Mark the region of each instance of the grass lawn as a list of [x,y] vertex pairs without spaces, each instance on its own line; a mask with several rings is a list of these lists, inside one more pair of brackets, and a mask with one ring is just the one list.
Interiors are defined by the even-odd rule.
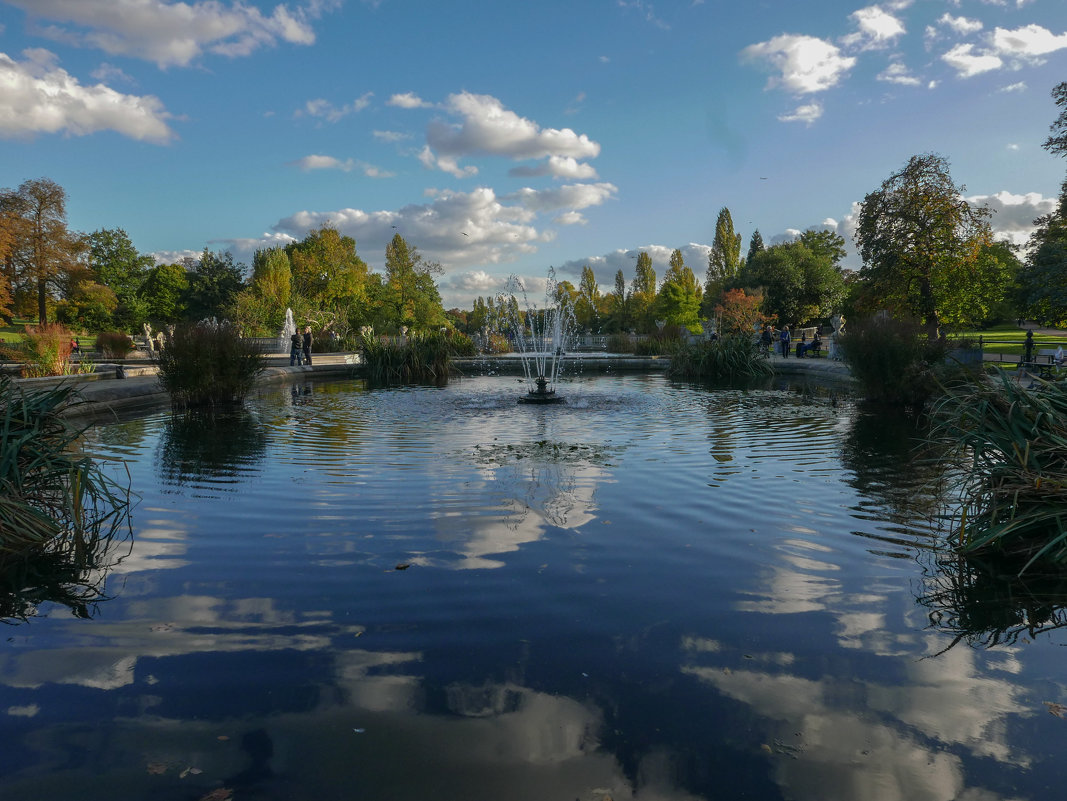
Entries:
[[[0,326],[0,343],[21,343],[26,325],[35,325],[37,320],[33,319],[14,318],[11,325],[4,326]],[[95,336],[75,336],[82,350],[91,350],[95,344]]]
[[[987,357],[991,354],[999,354],[1016,357],[1015,361],[1023,356],[1025,348],[1026,329],[1020,329],[1013,324],[1007,323],[984,330],[961,331],[952,335],[951,339],[967,337],[976,340],[980,335],[983,343],[983,350]],[[1034,333],[1034,357],[1040,349],[1054,349],[1061,346],[1067,351],[1067,331],[1055,335]]]

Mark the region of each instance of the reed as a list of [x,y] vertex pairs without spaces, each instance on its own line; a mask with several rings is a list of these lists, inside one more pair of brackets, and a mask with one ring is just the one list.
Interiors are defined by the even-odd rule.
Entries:
[[259,373],[265,368],[265,359],[260,347],[242,338],[234,327],[226,324],[197,323],[178,327],[154,360],[158,366],[160,383],[170,394],[173,407],[181,409],[208,406],[222,406],[240,403],[251,390]]
[[78,570],[91,565],[93,557],[128,518],[129,491],[107,476],[87,457],[76,455],[75,446],[81,432],[71,428],[58,412],[72,400],[73,389],[68,386],[25,392],[5,376],[0,376],[0,571],[18,561],[47,555],[69,560]]
[[729,334],[715,340],[682,345],[671,355],[670,373],[671,377],[713,379],[750,378],[771,375],[774,371],[763,347],[749,334]]
[[455,341],[447,332],[410,333],[407,337],[386,340],[370,335],[364,335],[362,342],[362,348],[369,378],[377,383],[412,382],[447,382],[453,356],[467,353],[474,347],[467,348],[465,343],[460,340]]
[[947,511],[953,545],[964,555],[996,556],[1021,573],[1038,563],[1062,568],[1067,562],[1067,383],[1042,382],[1033,391],[1022,386],[1002,370],[990,381],[977,380],[948,389],[931,409],[931,442],[951,446],[947,467],[960,477],[958,491]]

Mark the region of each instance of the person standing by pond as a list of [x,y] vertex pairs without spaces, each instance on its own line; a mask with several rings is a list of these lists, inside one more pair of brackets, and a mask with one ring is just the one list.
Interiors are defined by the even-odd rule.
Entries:
[[310,367],[312,363],[311,355],[312,337],[312,330],[310,325],[306,325],[304,329],[302,340],[302,346],[304,362]]
[[300,334],[294,332],[291,337],[290,366],[302,366],[302,343]]
[[780,348],[783,357],[787,358],[789,354],[790,344],[791,339],[788,325],[784,325],[779,335]]

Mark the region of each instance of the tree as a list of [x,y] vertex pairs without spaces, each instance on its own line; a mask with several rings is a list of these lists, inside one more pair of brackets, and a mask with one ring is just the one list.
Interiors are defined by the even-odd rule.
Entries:
[[328,223],[310,232],[302,241],[286,245],[285,251],[290,263],[292,282],[289,303],[305,317],[311,309],[328,310],[350,317],[353,324],[362,324],[361,316],[371,317],[368,282],[369,271],[366,264],[356,253],[356,241],[351,237],[342,235]]
[[967,301],[959,296],[973,292],[970,282],[950,279],[954,275],[965,275],[977,267],[982,250],[991,243],[988,209],[972,207],[962,196],[964,187],[956,187],[950,178],[947,159],[933,154],[912,157],[904,168],[884,181],[880,189],[867,195],[862,203],[856,237],[863,261],[861,275],[875,295],[888,307],[920,318],[931,340],[938,336],[943,307],[964,305]]
[[799,236],[797,241],[804,245],[815,255],[827,258],[833,267],[840,268],[840,264],[846,255],[845,242],[844,238],[832,231],[820,230],[806,230]]
[[657,303],[658,315],[669,324],[685,327],[692,333],[701,333],[703,329],[700,323],[701,289],[693,272],[685,263],[681,250],[675,249],[672,254],[659,294]]
[[601,303],[600,291],[592,268],[586,264],[582,271],[578,289],[578,297],[575,304],[575,320],[580,330],[594,332],[599,331],[599,314]]
[[755,256],[757,254],[765,249],[763,238],[759,230],[755,229],[751,237],[746,258],[746,263],[752,260]]
[[67,273],[80,268],[79,260],[86,249],[83,238],[67,229],[65,189],[49,179],[42,178],[23,182],[14,192],[7,190],[0,192],[0,210],[15,217],[9,229],[13,235],[12,252],[12,265],[16,293],[20,289],[35,294],[39,324],[44,325],[48,319],[48,303],[58,288],[58,281]]
[[175,323],[184,318],[185,312],[185,301],[189,288],[189,280],[187,272],[183,264],[161,264],[149,270],[141,289],[141,298],[147,305],[150,319],[158,323]]
[[708,265],[704,293],[705,310],[709,316],[727,284],[737,276],[743,264],[741,257],[741,235],[735,232],[731,214],[727,207],[723,207],[718,214],[712,247],[708,257]]
[[607,317],[606,330],[612,333],[623,332],[629,330],[631,323],[630,309],[632,302],[627,293],[625,277],[622,268],[616,272],[613,291],[608,295],[606,305]]
[[635,276],[631,286],[631,315],[639,333],[650,333],[654,328],[657,279],[651,258],[647,252],[643,251],[638,254],[635,269]]
[[775,317],[782,323],[799,324],[815,319],[825,318],[838,309],[845,296],[845,285],[841,271],[836,268],[829,253],[814,251],[799,240],[765,248],[747,262],[739,280],[748,288],[762,290],[764,298],[762,309],[765,314]]
[[243,266],[234,262],[232,254],[224,251],[213,253],[205,247],[199,263],[190,277],[188,290],[185,299],[186,313],[190,319],[223,318],[233,314],[236,299],[243,286]]
[[122,330],[137,330],[148,318],[148,306],[139,294],[149,270],[155,265],[152,257],[140,254],[133,245],[124,229],[100,229],[86,236],[89,258],[89,265],[95,274],[96,281],[109,289],[113,293],[116,303],[111,316],[112,325]]
[[402,325],[417,330],[426,330],[440,327],[446,324],[443,306],[433,276],[443,274],[443,268],[437,262],[425,262],[415,247],[409,245],[400,234],[396,234],[386,249],[385,303],[389,306],[393,316],[393,325],[398,327]]
[[1050,127],[1052,134],[1043,144],[1044,148],[1055,155],[1067,155],[1067,82],[1061,82],[1054,87],[1051,92],[1055,105],[1061,109],[1060,114]]
[[721,334],[752,334],[768,319],[759,311],[764,298],[759,293],[749,294],[743,289],[732,289],[724,292],[721,300],[714,310],[716,316],[719,321],[719,328]]

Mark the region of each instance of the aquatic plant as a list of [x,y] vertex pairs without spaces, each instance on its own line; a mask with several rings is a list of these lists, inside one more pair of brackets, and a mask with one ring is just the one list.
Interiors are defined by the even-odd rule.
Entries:
[[473,343],[468,347],[469,338],[460,339],[450,332],[435,332],[417,333],[395,338],[380,338],[369,332],[363,335],[361,345],[368,375],[371,380],[381,383],[402,382],[446,382],[449,376],[452,358],[457,355],[468,355],[473,349]]
[[952,543],[960,553],[999,557],[1021,573],[1039,561],[1061,567],[1067,563],[1067,383],[1041,381],[1033,391],[1019,384],[1012,375],[1000,370],[993,380],[977,380],[953,387],[931,408],[931,442],[953,446],[946,467],[959,475],[958,491],[946,514],[950,523]]
[[241,337],[236,328],[225,323],[217,324],[207,321],[177,327],[166,344],[154,358],[159,370],[159,382],[170,394],[173,407],[182,409],[200,406],[214,406],[240,403],[251,390],[256,378],[265,366],[264,354],[257,344]]
[[773,369],[765,351],[750,334],[731,334],[712,341],[703,341],[681,345],[672,355],[669,373],[672,377],[717,379],[724,378],[744,378],[771,375]]
[[0,573],[19,561],[50,555],[69,560],[78,570],[91,566],[95,556],[127,519],[129,507],[129,490],[105,475],[90,458],[77,455],[73,447],[81,434],[64,420],[59,411],[72,401],[74,390],[68,386],[26,392],[6,376],[0,376]]

